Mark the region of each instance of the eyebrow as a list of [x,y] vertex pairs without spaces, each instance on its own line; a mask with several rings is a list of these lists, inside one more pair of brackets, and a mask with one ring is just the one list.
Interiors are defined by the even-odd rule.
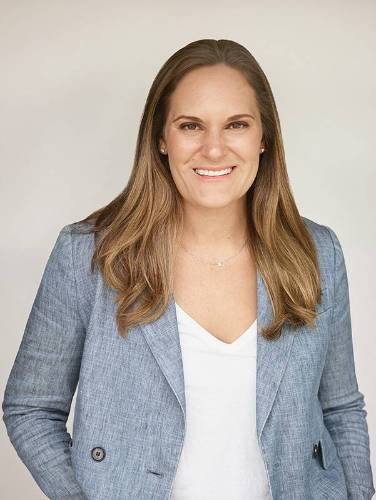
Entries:
[[[202,120],[198,117],[185,115],[180,115],[171,122],[173,123],[181,119],[186,119],[199,122],[200,122],[204,121]],[[230,117],[226,120],[235,120],[239,119],[243,117],[249,117],[253,119],[255,119],[254,116],[249,114],[244,113],[242,114],[237,114]]]

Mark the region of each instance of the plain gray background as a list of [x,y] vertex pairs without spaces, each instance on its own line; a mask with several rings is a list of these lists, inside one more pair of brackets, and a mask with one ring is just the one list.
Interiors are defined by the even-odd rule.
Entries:
[[[228,38],[245,45],[257,59],[269,79],[279,112],[291,186],[301,214],[335,230],[343,247],[349,278],[354,351],[359,388],[365,395],[371,444],[371,461],[375,464],[376,440],[376,400],[373,382],[376,378],[375,360],[376,350],[374,318],[376,287],[375,245],[376,241],[375,162],[375,103],[376,3],[372,1],[229,1],[218,0],[181,2],[171,1],[92,1],[10,0],[0,2],[0,156],[2,233],[1,244],[2,269],[1,290],[2,339],[0,381],[3,393],[48,256],[62,226],[79,219],[113,199],[126,184],[134,157],[136,136],[147,92],[159,68],[171,54],[190,41],[202,38]],[[3,422],[0,428],[1,459],[0,468],[1,497],[8,500],[45,498],[12,447]],[[74,398],[67,429],[72,430]]]

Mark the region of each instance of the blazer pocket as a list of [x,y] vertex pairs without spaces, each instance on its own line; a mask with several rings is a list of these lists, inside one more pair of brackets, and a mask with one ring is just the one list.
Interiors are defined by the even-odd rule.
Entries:
[[335,445],[326,427],[324,425],[319,441],[319,455],[321,464],[324,469],[328,469],[337,456],[337,453]]

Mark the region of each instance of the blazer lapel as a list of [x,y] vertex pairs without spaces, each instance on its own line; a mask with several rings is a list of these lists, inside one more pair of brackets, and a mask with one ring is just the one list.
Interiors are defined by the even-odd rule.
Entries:
[[139,326],[157,362],[175,395],[182,409],[185,419],[186,413],[185,388],[181,350],[174,298],[171,296],[167,309],[158,319],[152,322],[141,324]]
[[256,385],[256,416],[257,434],[260,440],[265,424],[271,409],[286,366],[288,362],[293,342],[295,337],[292,330],[286,324],[282,329],[281,336],[276,340],[270,341],[265,339],[261,334],[261,328],[271,323],[273,318],[273,311],[271,302],[264,281],[257,270],[257,362]]
[[[272,305],[264,281],[257,270],[257,342],[256,405],[256,416],[257,434],[260,439],[265,423],[270,412],[281,380],[290,355],[294,337],[293,333],[287,326],[283,327],[281,337],[274,341],[267,341],[260,334],[261,328],[271,322],[273,316]],[[185,385],[181,350],[174,298],[172,295],[165,312],[156,320],[139,326],[149,347],[180,405],[185,418],[186,414]]]

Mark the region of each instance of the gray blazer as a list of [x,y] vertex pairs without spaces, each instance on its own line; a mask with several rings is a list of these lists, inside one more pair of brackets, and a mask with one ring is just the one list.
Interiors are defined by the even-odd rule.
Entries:
[[[39,486],[50,499],[129,500],[169,500],[184,440],[186,407],[183,370],[175,306],[172,297],[165,313],[156,321],[130,329],[127,340],[117,335],[115,317],[115,292],[105,285],[98,271],[90,274],[90,261],[94,247],[93,235],[75,232],[76,225],[70,223],[61,229],[46,265],[6,387],[3,403],[3,417],[11,443]],[[364,397],[358,389],[354,363],[347,275],[342,248],[333,230],[303,217],[314,239],[318,253],[323,293],[322,303],[317,305],[317,323],[315,328],[301,327],[295,332],[286,324],[278,341],[267,341],[259,334],[257,338],[256,416],[258,441],[266,467],[273,500],[346,499],[370,499],[375,492],[370,462],[369,438]],[[257,273],[257,311],[258,331],[272,319],[272,308],[262,277]],[[77,382],[78,388],[74,416],[72,438],[65,428]]]

